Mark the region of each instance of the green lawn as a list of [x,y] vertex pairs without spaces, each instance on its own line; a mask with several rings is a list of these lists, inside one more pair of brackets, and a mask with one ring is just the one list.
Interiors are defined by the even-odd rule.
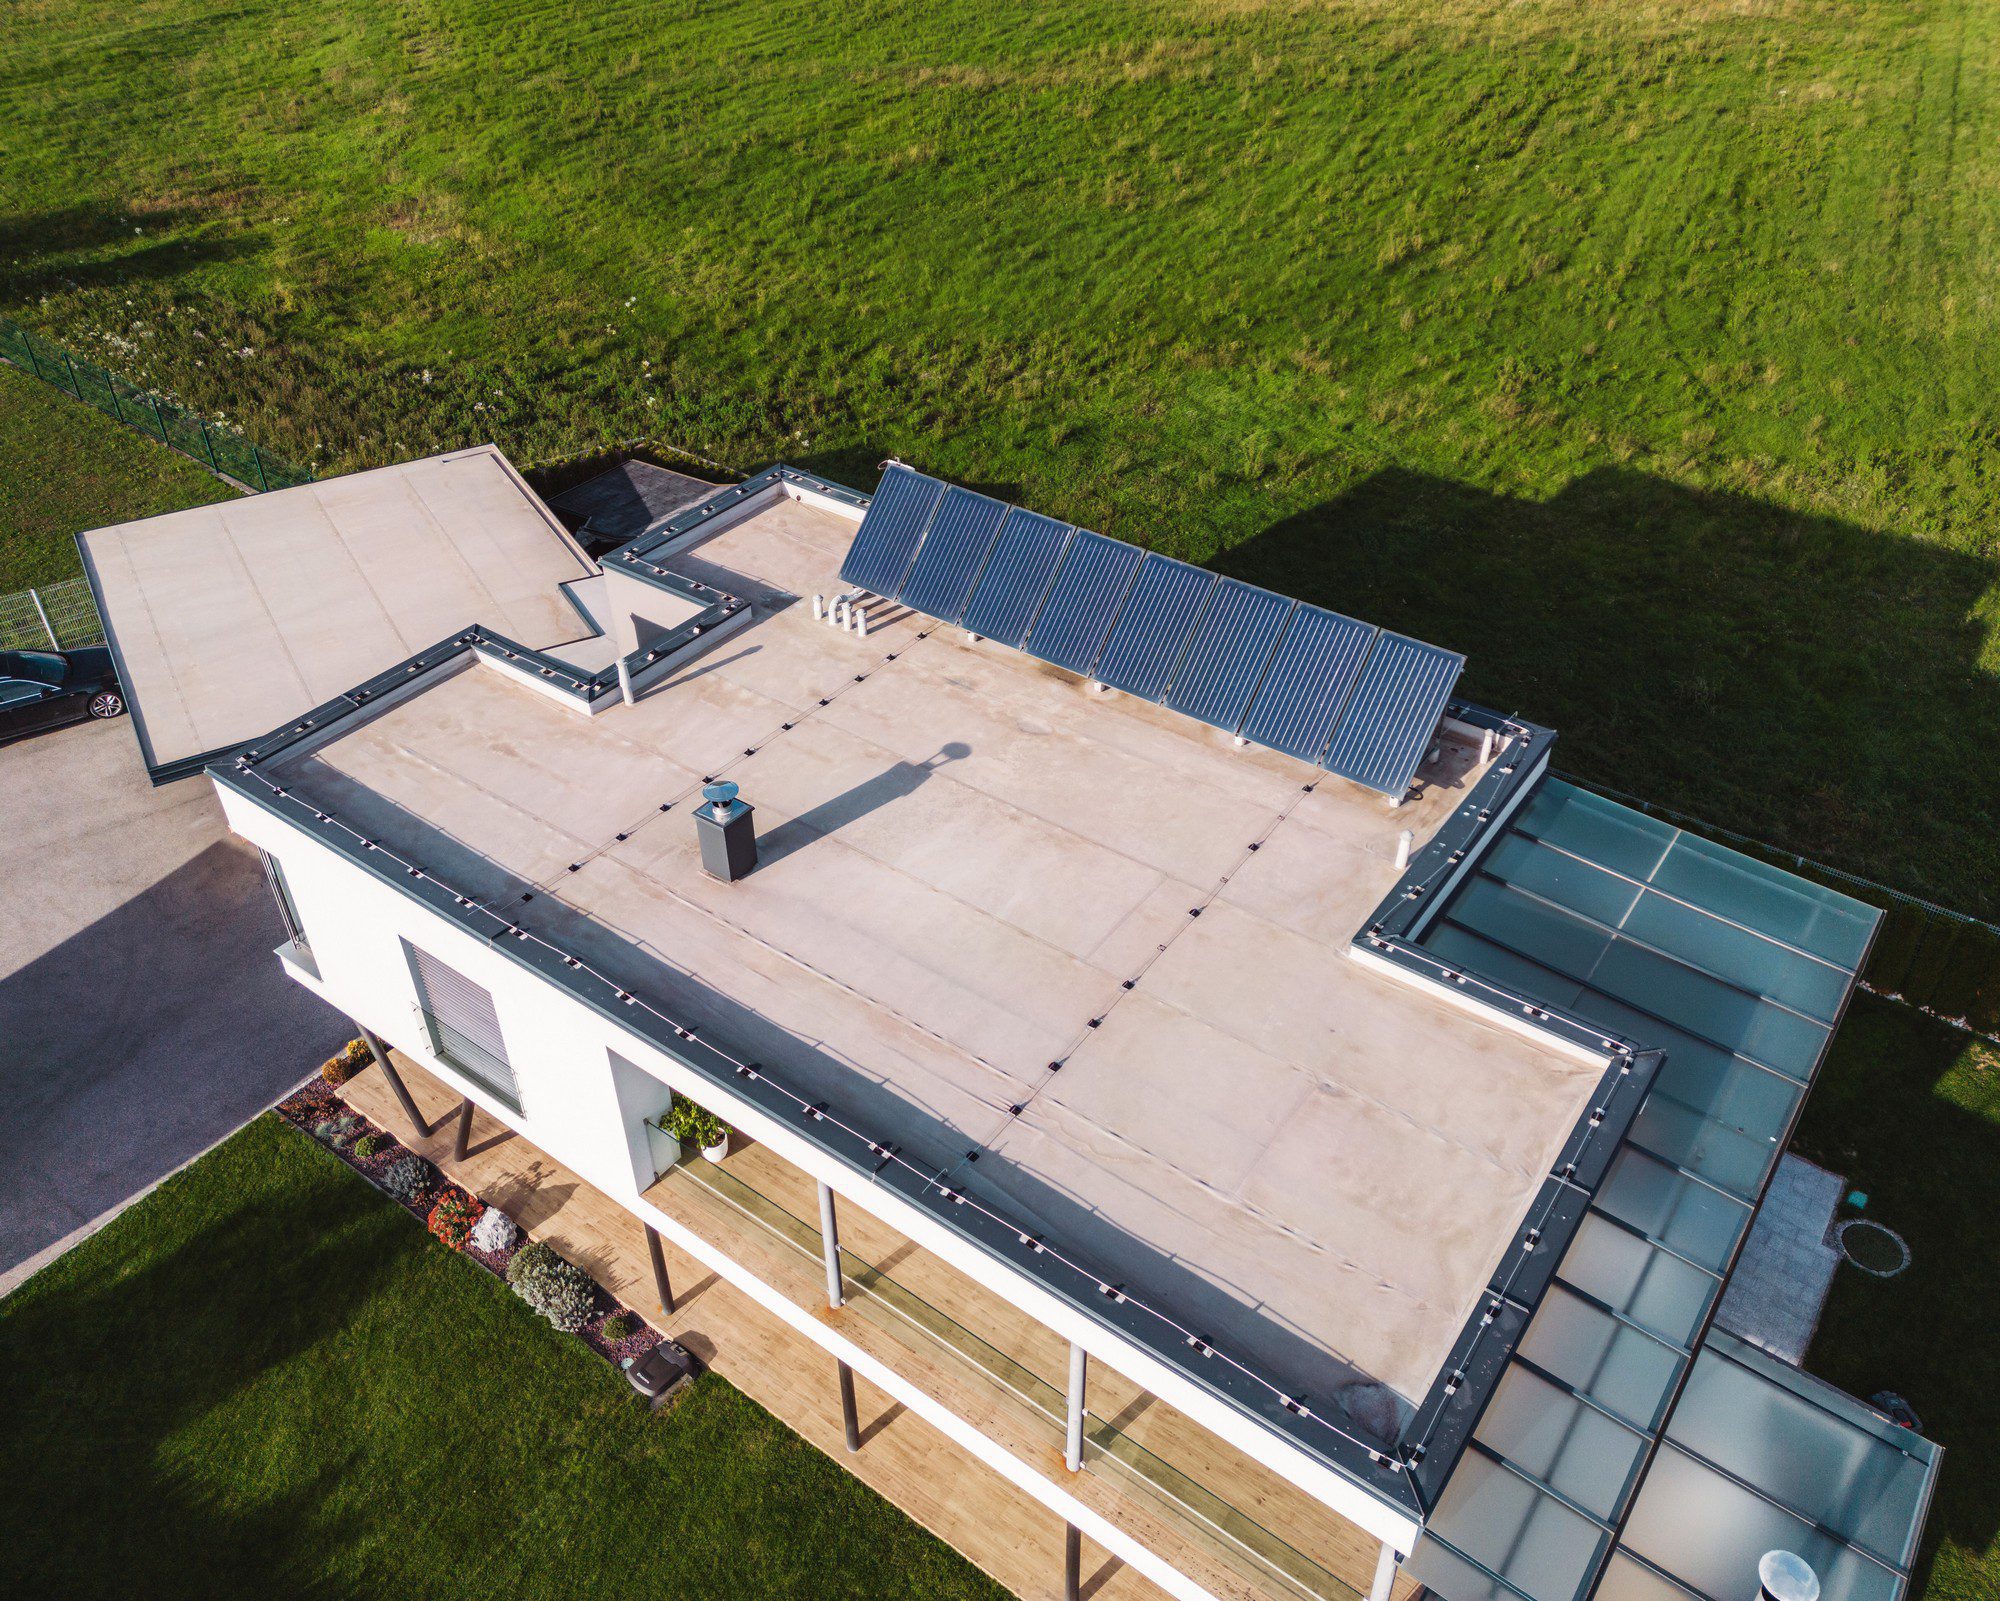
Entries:
[[83,530],[225,498],[235,492],[185,458],[0,362],[0,594],[80,576],[81,570],[72,535]]
[[1865,1212],[1902,1234],[1912,1251],[1911,1268],[1885,1282],[1842,1267],[1806,1365],[1834,1383],[1864,1398],[1886,1388],[1906,1395],[1946,1453],[1928,1531],[1932,1565],[1927,1585],[1912,1591],[1936,1601],[1987,1601],[2000,1596],[2000,1396],[1993,1379],[2000,1366],[2000,1282],[1993,1233],[2000,1210],[2000,1049],[1886,1002],[1858,995],[1808,1105],[1795,1147],[1871,1196]]
[[706,1375],[668,1417],[649,1415],[614,1371],[573,1338],[556,1334],[473,1263],[448,1251],[330,1155],[267,1115],[0,1303],[0,1539],[10,1593],[56,1597],[510,1597],[915,1597],[999,1601],[1005,1592],[722,1380]]
[[746,468],[783,456],[868,484],[887,453],[1467,650],[1472,693],[1562,727],[1571,769],[1974,908],[2000,909],[2000,702],[1996,277],[2000,275],[2000,0],[1642,0],[1614,7],[1571,0],[1107,0],[1043,9],[972,0],[555,4],[548,0],[280,0],[258,6],[22,0],[0,58],[0,167],[0,307],[324,470],[493,436],[526,463],[649,433]]

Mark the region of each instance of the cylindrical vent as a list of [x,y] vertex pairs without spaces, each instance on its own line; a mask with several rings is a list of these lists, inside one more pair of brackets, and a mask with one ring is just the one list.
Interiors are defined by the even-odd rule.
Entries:
[[1758,1564],[1759,1592],[1761,1601],[1819,1601],[1821,1586],[1813,1569],[1803,1558],[1789,1551],[1773,1550],[1763,1555]]

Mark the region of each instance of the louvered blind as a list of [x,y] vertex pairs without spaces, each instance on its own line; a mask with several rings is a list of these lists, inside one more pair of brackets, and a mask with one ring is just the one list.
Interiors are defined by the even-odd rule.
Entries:
[[422,1007],[430,1026],[437,1053],[451,1065],[518,1104],[518,1089],[490,992],[446,964],[412,945],[408,949]]

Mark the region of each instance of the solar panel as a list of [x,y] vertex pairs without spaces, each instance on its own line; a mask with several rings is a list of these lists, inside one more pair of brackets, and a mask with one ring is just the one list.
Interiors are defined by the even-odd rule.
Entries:
[[1095,661],[1143,553],[1136,547],[1094,532],[1079,531],[1069,544],[1047,598],[1027,638],[1026,649],[1042,659],[1073,672],[1087,673]]
[[1240,732],[1245,738],[1309,761],[1317,761],[1326,748],[1337,719],[1361,671],[1363,662],[1381,630],[1337,613],[1301,603],[1292,616]]
[[1395,634],[1385,633],[1371,652],[1337,728],[1323,765],[1338,775],[1398,798],[1405,792],[1464,664],[1463,656]]
[[961,621],[966,629],[1012,647],[1021,647],[1073,529],[1050,518],[1017,508],[1006,518]]
[[1197,627],[1165,703],[1172,708],[1234,733],[1261,680],[1286,619],[1297,602],[1233,579],[1220,579]]
[[899,597],[911,607],[949,622],[958,621],[976,577],[1009,508],[997,500],[955,487],[949,489],[930,521],[930,527]]
[[1148,700],[1157,700],[1167,687],[1203,605],[1218,580],[1211,572],[1164,556],[1148,554],[1140,568],[1093,673],[1099,681]]
[[947,486],[901,465],[892,465],[885,473],[863,519],[841,569],[842,581],[883,596],[897,596],[920,540]]

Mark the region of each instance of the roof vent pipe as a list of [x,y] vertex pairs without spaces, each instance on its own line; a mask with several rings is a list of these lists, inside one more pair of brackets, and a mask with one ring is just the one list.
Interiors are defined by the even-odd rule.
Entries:
[[704,786],[702,804],[693,809],[703,871],[710,877],[729,884],[747,876],[757,866],[757,850],[752,807],[739,799],[739,785],[725,780]]
[[1758,1568],[1760,1601],[1819,1601],[1821,1586],[1813,1569],[1803,1558],[1789,1551],[1773,1550],[1760,1557]]
[[636,699],[629,667],[625,658],[621,655],[616,662],[617,679],[623,703],[628,706],[634,704]]
[[1494,731],[1490,728],[1483,730],[1481,745],[1480,761],[1482,765],[1489,762],[1492,758],[1494,749]]
[[822,594],[816,593],[812,596],[812,614],[815,621],[823,621],[826,616],[826,603],[825,598]]
[[1408,867],[1414,840],[1414,832],[1410,829],[1403,829],[1398,837],[1395,865],[1399,871]]

